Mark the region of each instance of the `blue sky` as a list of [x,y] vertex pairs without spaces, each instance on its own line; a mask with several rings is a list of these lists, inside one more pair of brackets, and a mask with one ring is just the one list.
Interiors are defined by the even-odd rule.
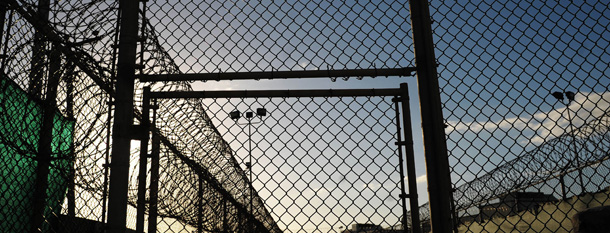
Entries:
[[[608,66],[610,39],[608,2],[560,1],[524,1],[442,2],[432,2],[436,42],[440,73],[445,117],[450,126],[447,132],[453,170],[453,182],[459,185],[485,173],[498,165],[515,158],[541,144],[566,132],[569,128],[568,111],[572,114],[574,126],[579,126],[601,115],[609,109],[608,96],[610,70]],[[569,107],[550,96],[553,91],[576,91],[576,99]]]

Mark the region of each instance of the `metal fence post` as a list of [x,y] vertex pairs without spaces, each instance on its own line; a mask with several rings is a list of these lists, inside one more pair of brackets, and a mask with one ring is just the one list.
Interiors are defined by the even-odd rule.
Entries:
[[410,7],[416,62],[417,75],[420,104],[427,173],[431,219],[431,224],[433,232],[452,232],[452,220],[451,207],[452,189],[449,171],[449,166],[447,149],[441,105],[438,77],[434,52],[434,44],[432,36],[432,32],[429,8],[429,3],[425,0],[410,0]]
[[117,74],[114,122],[113,129],[113,138],[109,192],[108,226],[108,232],[113,233],[121,233],[125,232],[126,226],[129,168],[131,133],[133,125],[133,104],[136,52],[137,38],[138,30],[139,2],[134,0],[123,0],[119,1],[121,13],[118,60],[117,63]]
[[[47,90],[47,95],[44,99],[43,116],[42,124],[40,128],[38,146],[36,154],[36,176],[32,207],[32,224],[30,230],[32,232],[39,232],[44,222],[44,212],[46,205],[49,169],[51,158],[51,151],[53,119],[53,114],[55,103],[56,88],[52,88],[52,84],[49,83],[49,90]],[[31,68],[29,76],[28,93],[38,98],[43,99],[43,88],[42,88],[46,63],[45,59],[47,52],[47,47],[46,38],[43,32],[35,30],[32,52]],[[50,0],[40,0],[38,4],[36,13],[41,23],[47,23],[49,16]],[[48,76],[51,83],[54,75],[49,71]],[[52,65],[57,69],[57,61]],[[57,53],[53,52],[54,56]]]
[[60,78],[61,59],[60,54],[54,45],[49,54],[50,58],[48,78],[43,110],[43,118],[38,146],[36,174],[36,184],[34,192],[33,215],[33,222],[31,232],[40,232],[45,222],[45,210],[48,204],[47,199],[48,195],[49,179],[50,168],[52,159],[52,152],[53,128],[54,116],[57,109],[56,105],[57,91],[58,85]]
[[2,48],[1,53],[0,73],[4,73],[5,71],[6,63],[8,56],[6,55],[8,46],[9,37],[11,34],[11,29],[13,18],[12,14],[13,10],[8,11],[7,13],[8,7],[8,3],[4,2],[0,6],[2,9],[2,15],[1,13],[2,21],[2,27],[0,28],[4,29],[5,19],[8,15],[8,22],[6,22],[6,33],[3,29],[2,31],[3,35],[0,35],[0,42],[2,42],[2,44],[0,44],[0,48]]
[[[138,233],[144,232],[144,228],[146,205],[146,198],[147,168],[149,153],[148,155],[150,120],[150,100],[146,94],[144,93],[142,103],[142,119],[140,123],[141,129],[136,133],[141,133],[140,138],[140,160],[139,165],[138,188],[137,210],[136,231]],[[150,87],[146,86],[143,91],[145,93],[150,93]]]
[[[150,170],[151,176],[150,180],[149,197],[149,209],[148,232],[153,233],[157,231],[158,201],[158,193],[159,171],[160,140],[158,134],[155,129],[156,115],[156,105],[157,107],[156,100],[154,106],[152,106],[153,111],[152,124],[151,122],[152,140],[151,167]],[[144,92],[145,100],[150,93]]]
[[[32,94],[32,95],[42,99],[43,97],[42,92],[43,88],[42,88],[44,76],[45,58],[47,47],[46,38],[45,33],[39,30],[35,31],[32,52],[31,68],[29,76],[28,93]],[[39,17],[36,19],[41,21],[40,24],[48,24],[50,5],[50,0],[39,0],[36,15]]]
[[[408,195],[411,213],[412,233],[421,233],[421,229],[419,211],[418,195],[417,188],[415,166],[413,143],[412,126],[409,98],[408,85],[405,83],[401,83],[400,88],[403,93],[401,96],[401,102],[403,126],[403,133],[405,137],[403,142],[405,147],[408,184],[409,193]],[[402,168],[402,160],[401,162],[401,170]],[[396,121],[399,121],[398,116]]]
[[[0,3],[0,48],[3,48],[3,43],[4,33],[5,19],[7,15],[7,9],[8,3],[7,3],[3,1],[3,2]],[[0,54],[0,56],[6,56],[5,55],[5,54]],[[0,59],[4,60],[4,58],[2,57],[0,57]],[[9,23],[8,27],[12,26]]]

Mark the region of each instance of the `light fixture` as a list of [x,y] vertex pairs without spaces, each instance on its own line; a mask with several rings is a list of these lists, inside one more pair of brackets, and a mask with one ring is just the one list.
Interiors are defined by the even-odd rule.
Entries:
[[575,97],[575,93],[570,91],[566,91],[568,92],[565,92],[565,94],[568,100],[570,101],[574,101]]
[[240,111],[237,110],[235,111],[230,112],[230,118],[233,120],[238,120],[241,116],[241,115]]
[[552,95],[554,97],[558,100],[562,100],[564,99],[563,94],[562,92],[553,92]]
[[257,108],[256,113],[257,111],[257,115],[263,117],[261,116],[266,116],[267,114],[267,112],[265,108]]

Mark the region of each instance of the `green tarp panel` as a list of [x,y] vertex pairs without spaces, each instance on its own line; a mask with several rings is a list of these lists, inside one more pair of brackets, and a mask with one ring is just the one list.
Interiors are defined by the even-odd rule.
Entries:
[[[11,80],[0,76],[0,170],[1,174],[0,181],[0,232],[29,232],[31,225],[33,198],[35,187],[37,162],[35,160],[43,117],[43,109],[39,101],[35,101]],[[45,219],[42,230],[47,233],[50,228],[49,224],[55,216],[60,214],[67,190],[70,167],[73,166],[70,150],[73,137],[74,121],[66,119],[59,112],[54,113],[51,163],[48,178],[48,184],[46,206],[44,211]]]

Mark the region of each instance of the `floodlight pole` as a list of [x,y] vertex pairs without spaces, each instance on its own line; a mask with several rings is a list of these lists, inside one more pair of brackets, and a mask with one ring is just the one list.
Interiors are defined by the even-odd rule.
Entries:
[[[245,112],[246,117],[248,128],[248,143],[249,145],[248,150],[249,162],[246,163],[246,166],[249,170],[249,191],[250,197],[249,201],[250,211],[250,218],[254,217],[253,205],[254,193],[253,187],[252,154],[252,125],[260,123],[263,121],[253,123],[252,120],[254,117],[254,112]],[[231,112],[231,118],[239,125],[245,125],[237,123],[242,114],[238,111],[233,111],[235,112]],[[260,117],[266,116],[266,109],[262,108],[257,109],[256,115]],[[249,219],[248,222],[250,226],[249,231],[254,232],[254,219]]]
[[573,100],[574,99],[568,98],[568,104],[566,104],[567,108],[568,119],[570,127],[572,139],[572,148],[574,155],[574,159],[576,163],[576,167],[578,171],[579,179],[581,186],[581,194],[586,192],[586,189],[584,181],[582,175],[582,169],[580,166],[580,161],[578,152],[576,148],[576,137],[569,106]]
[[[580,161],[578,157],[578,152],[576,148],[576,137],[571,115],[569,105],[574,101],[575,93],[570,91],[564,92],[555,92],[551,93],[552,96],[566,105],[566,109],[568,116],[568,120],[570,127],[570,135],[572,138],[572,147],[576,169],[578,170],[579,175],[579,179],[582,191],[580,192],[582,193],[586,192],[586,188],[582,176],[582,170],[580,166]],[[570,164],[566,164],[560,174],[559,179],[562,191],[562,197],[565,201],[566,197],[567,199],[564,177],[568,172]],[[564,93],[568,100],[568,104],[564,102]]]
[[[566,105],[566,109],[568,117],[568,121],[570,126],[570,135],[572,138],[572,147],[576,169],[578,170],[579,175],[579,179],[581,186],[581,193],[586,192],[585,184],[582,177],[582,171],[580,167],[580,162],[577,149],[576,148],[576,137],[572,119],[569,106],[571,105],[572,101],[574,101],[575,93],[570,91],[564,92],[556,92],[552,93],[552,95]],[[567,103],[564,102],[563,93],[567,97],[568,101]],[[565,198],[565,188],[561,191],[564,192],[564,200]],[[562,178],[562,183],[563,181],[563,175]]]
[[[251,134],[252,136],[251,130],[252,126],[252,122],[251,118],[247,118],[248,120],[248,131],[249,151],[249,161],[248,165],[249,173],[249,181],[250,179],[249,186],[250,198],[249,202],[250,208],[250,213],[251,219],[254,215],[253,208],[253,196],[254,198],[253,191],[253,179],[252,172],[253,174],[252,167],[252,143]],[[253,230],[253,220],[249,219],[250,229],[251,233]]]

